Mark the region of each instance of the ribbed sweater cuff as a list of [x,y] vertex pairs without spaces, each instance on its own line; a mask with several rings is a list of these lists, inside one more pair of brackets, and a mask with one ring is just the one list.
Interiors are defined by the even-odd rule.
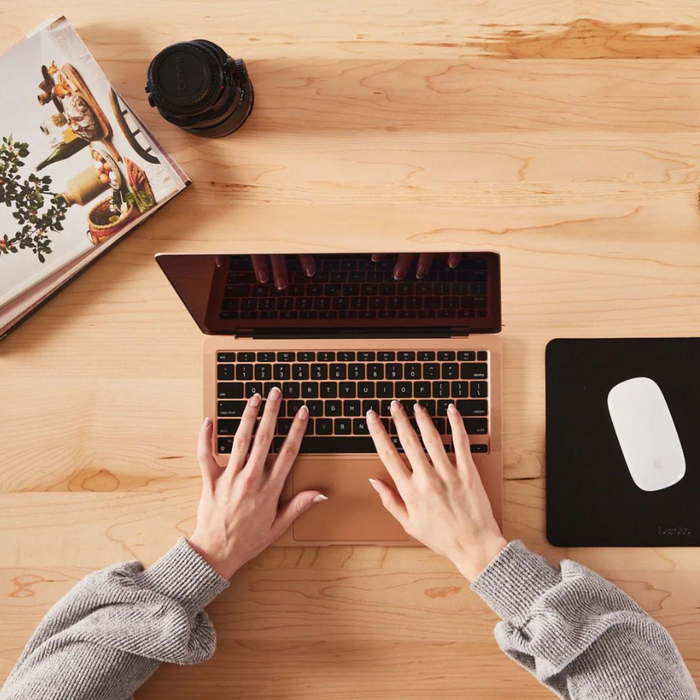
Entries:
[[529,551],[519,539],[510,542],[476,579],[471,587],[493,610],[502,619],[511,621],[528,614],[533,603],[544,593],[560,583],[561,577],[559,571],[540,556]]
[[171,550],[160,559],[141,573],[139,577],[139,583],[148,589],[163,595],[178,602],[192,615],[200,612],[228,587],[228,581],[208,565],[189,545],[185,538],[181,537]]

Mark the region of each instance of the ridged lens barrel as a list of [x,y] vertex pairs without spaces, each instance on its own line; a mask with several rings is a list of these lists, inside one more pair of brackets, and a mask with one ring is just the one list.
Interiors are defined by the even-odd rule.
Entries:
[[193,41],[176,43],[165,48],[154,58],[149,67],[146,90],[149,94],[149,102],[168,121],[192,134],[213,138],[225,136],[235,131],[243,125],[253,108],[253,88],[242,60],[232,58],[220,47],[210,41],[198,39]]

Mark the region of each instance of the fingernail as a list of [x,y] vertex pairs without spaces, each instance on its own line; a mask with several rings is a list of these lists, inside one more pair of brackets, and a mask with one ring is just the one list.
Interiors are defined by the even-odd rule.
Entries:
[[268,397],[267,397],[269,401],[278,401],[281,395],[280,389],[277,387],[273,387],[271,391],[269,392]]
[[316,503],[323,502],[329,500],[327,496],[323,494],[319,494],[313,498],[313,502]]
[[260,282],[262,283],[266,283],[269,281],[269,277],[267,273],[262,271],[259,275]]
[[301,420],[306,420],[310,414],[306,405],[302,405],[299,409],[296,415],[297,418]]
[[366,417],[369,422],[373,422],[377,420],[377,414],[371,409],[367,411],[366,416]]
[[212,426],[212,421],[209,417],[205,417],[204,421],[203,422],[203,426],[204,428],[208,428]]
[[418,403],[415,403],[413,407],[414,409],[414,413],[419,413],[423,411],[423,407]]
[[424,268],[420,267],[419,267],[416,272],[416,277],[417,279],[421,279],[425,276],[426,272]]
[[378,490],[378,484],[376,480],[372,478],[369,478],[369,481],[372,486],[375,490]]
[[260,405],[262,398],[260,394],[256,393],[249,399],[249,405],[253,407],[256,407]]
[[448,405],[448,411],[456,412],[456,408],[453,402]]
[[390,410],[393,412],[398,410],[401,408],[401,404],[396,400],[392,400],[390,407]]
[[311,265],[307,265],[305,268],[306,275],[310,277],[313,277],[315,273],[315,267]]

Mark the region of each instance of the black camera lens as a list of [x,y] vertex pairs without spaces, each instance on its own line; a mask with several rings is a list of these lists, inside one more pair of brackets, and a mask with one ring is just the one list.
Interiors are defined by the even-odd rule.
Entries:
[[158,53],[149,66],[146,90],[149,94],[149,104],[157,109],[166,120],[192,134],[213,138],[225,136],[241,127],[252,111],[254,95],[253,88],[242,59],[233,59],[220,47],[209,41],[200,39],[172,44]]

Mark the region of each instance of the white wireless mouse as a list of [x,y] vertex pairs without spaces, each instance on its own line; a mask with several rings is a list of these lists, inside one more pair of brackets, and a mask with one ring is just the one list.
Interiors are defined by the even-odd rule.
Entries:
[[661,389],[652,379],[645,377],[636,377],[620,383],[613,387],[608,394],[608,406],[613,425],[630,474],[635,484],[642,490],[651,492],[670,487],[684,477],[686,469],[685,457],[673,419]]

